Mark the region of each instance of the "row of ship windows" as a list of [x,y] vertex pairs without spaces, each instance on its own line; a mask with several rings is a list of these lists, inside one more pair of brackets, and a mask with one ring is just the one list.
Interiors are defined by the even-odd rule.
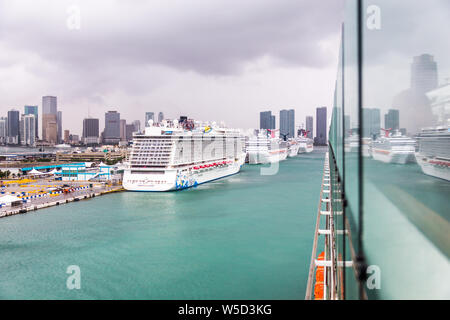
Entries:
[[149,181],[147,180],[129,180],[129,183],[145,183],[162,184],[166,184],[169,182],[162,180]]

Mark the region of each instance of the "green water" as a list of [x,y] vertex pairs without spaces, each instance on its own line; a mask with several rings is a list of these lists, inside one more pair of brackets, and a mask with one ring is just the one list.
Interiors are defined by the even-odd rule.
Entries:
[[[260,176],[260,166],[244,166],[240,174],[179,192],[161,193],[141,193],[125,192],[42,210],[27,214],[0,219],[0,298],[5,299],[304,299],[325,151],[311,153],[282,161],[278,174],[271,176]],[[66,286],[68,265],[79,265],[81,272],[81,289],[68,290]]]

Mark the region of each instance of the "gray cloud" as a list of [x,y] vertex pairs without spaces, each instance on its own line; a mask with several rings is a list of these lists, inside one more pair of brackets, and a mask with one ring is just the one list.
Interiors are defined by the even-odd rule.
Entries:
[[[0,0],[0,48],[4,48],[5,56],[0,55],[0,68],[21,67],[28,76],[22,78],[24,85],[48,89],[40,94],[60,94],[67,105],[77,105],[85,109],[88,104],[110,103],[114,96],[148,99],[148,93],[171,83],[174,77],[184,77],[215,81],[221,77],[241,77],[247,66],[268,58],[271,62],[267,68],[284,67],[318,69],[335,69],[337,50],[336,44],[342,19],[342,0],[319,1],[307,0],[188,1],[171,0],[135,1],[44,1]],[[74,4],[81,9],[81,30],[69,30],[66,25],[68,15],[67,8]],[[29,88],[29,96],[34,97],[38,93]],[[7,94],[13,95],[13,87]],[[12,95],[7,101],[15,101]],[[25,96],[27,92],[17,93]]]

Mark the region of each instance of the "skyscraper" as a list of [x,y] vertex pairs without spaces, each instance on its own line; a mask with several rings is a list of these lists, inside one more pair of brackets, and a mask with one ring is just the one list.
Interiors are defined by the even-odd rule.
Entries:
[[132,122],[132,123],[134,127],[134,132],[140,132],[141,130],[141,124],[139,120],[136,120]]
[[68,130],[64,130],[64,143],[70,143],[70,131]]
[[62,113],[61,111],[57,111],[57,137],[58,143],[62,143]]
[[5,117],[0,117],[0,144],[5,144],[7,140],[7,118]]
[[7,116],[7,143],[10,144],[19,144],[20,142],[19,134],[20,128],[19,111],[13,109],[13,110],[8,111]]
[[[57,143],[58,132],[57,127],[58,123],[57,106],[57,98],[54,96],[43,96],[42,101],[42,112],[43,116],[42,123],[42,137],[44,141],[52,142],[49,140],[51,136],[53,141],[53,135],[56,134],[56,138],[52,143]],[[56,132],[51,132],[47,133],[47,128],[51,128],[52,131],[55,124],[56,126]]]
[[145,115],[145,127],[148,127],[148,120],[150,120],[150,119],[154,121],[154,113],[152,112],[146,112]]
[[362,113],[363,119],[363,137],[372,137],[377,136],[380,134],[381,126],[381,116],[380,109],[376,108],[364,108],[362,109],[363,115]]
[[120,119],[120,137],[121,141],[125,141],[126,139],[126,120],[124,119]]
[[25,115],[32,114],[35,116],[35,139],[37,140],[39,136],[39,131],[38,110],[38,106],[24,106],[24,109]]
[[20,144],[23,145],[30,146],[34,146],[36,141],[36,136],[35,123],[36,123],[34,114],[23,114],[20,121]]
[[275,116],[272,116],[272,115],[271,111],[267,111],[263,112],[260,112],[260,129],[275,129]]
[[438,84],[438,79],[437,64],[434,60],[434,56],[427,54],[423,54],[413,58],[413,62],[411,66],[411,89],[419,93],[425,93],[433,89],[437,88]]
[[105,143],[116,144],[118,144],[120,140],[120,115],[121,114],[116,111],[108,111],[105,115],[105,128],[103,134],[103,138]]
[[125,140],[127,141],[131,141],[133,138],[133,132],[135,132],[135,126],[132,124],[126,124],[125,131]]
[[160,123],[164,120],[164,116],[163,112],[159,112],[158,117],[158,123]]
[[85,118],[83,121],[83,126],[82,139],[84,144],[89,145],[95,145],[99,143],[99,119],[93,118]]
[[320,108],[316,108],[316,137],[315,137],[314,141],[316,145],[327,145],[327,107],[318,107]]
[[306,116],[306,131],[308,131],[307,136],[308,138],[312,139],[313,137],[313,117],[311,116]]
[[384,115],[384,128],[387,129],[399,130],[400,129],[399,122],[399,110],[391,109],[389,109],[387,114]]
[[295,111],[292,109],[288,110],[281,110],[280,113],[280,137],[286,136],[286,138],[291,138],[295,137]]

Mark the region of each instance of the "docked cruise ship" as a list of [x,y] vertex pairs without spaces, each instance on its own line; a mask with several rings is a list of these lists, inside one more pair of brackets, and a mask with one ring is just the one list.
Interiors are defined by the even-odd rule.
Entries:
[[123,186],[126,190],[137,191],[167,191],[184,189],[238,173],[245,160],[244,139],[238,130],[221,128],[216,128],[215,125],[198,128],[192,128],[186,129],[180,126],[176,120],[171,123],[165,120],[162,126],[153,126],[153,121],[149,120],[149,127],[145,128],[145,134],[134,134],[133,145],[129,160],[129,167],[124,170]]
[[281,161],[286,159],[288,154],[288,147],[287,142],[275,137],[272,130],[271,137],[268,136],[265,129],[256,136],[250,137],[247,143],[247,151],[249,164],[262,164],[273,163]]
[[300,143],[295,139],[292,139],[288,140],[288,157],[294,157],[298,155],[300,147]]
[[376,140],[372,142],[372,146],[371,150],[372,156],[375,160],[377,160],[388,163],[392,163],[403,164],[415,161],[415,147],[416,141],[406,136],[404,136],[399,132],[394,133],[396,134],[390,135],[389,130],[385,130],[386,136],[381,137]]
[[419,147],[416,155],[416,159],[422,170],[425,174],[450,181],[450,126],[445,127],[439,127],[427,129],[423,129],[421,133],[417,137]]

